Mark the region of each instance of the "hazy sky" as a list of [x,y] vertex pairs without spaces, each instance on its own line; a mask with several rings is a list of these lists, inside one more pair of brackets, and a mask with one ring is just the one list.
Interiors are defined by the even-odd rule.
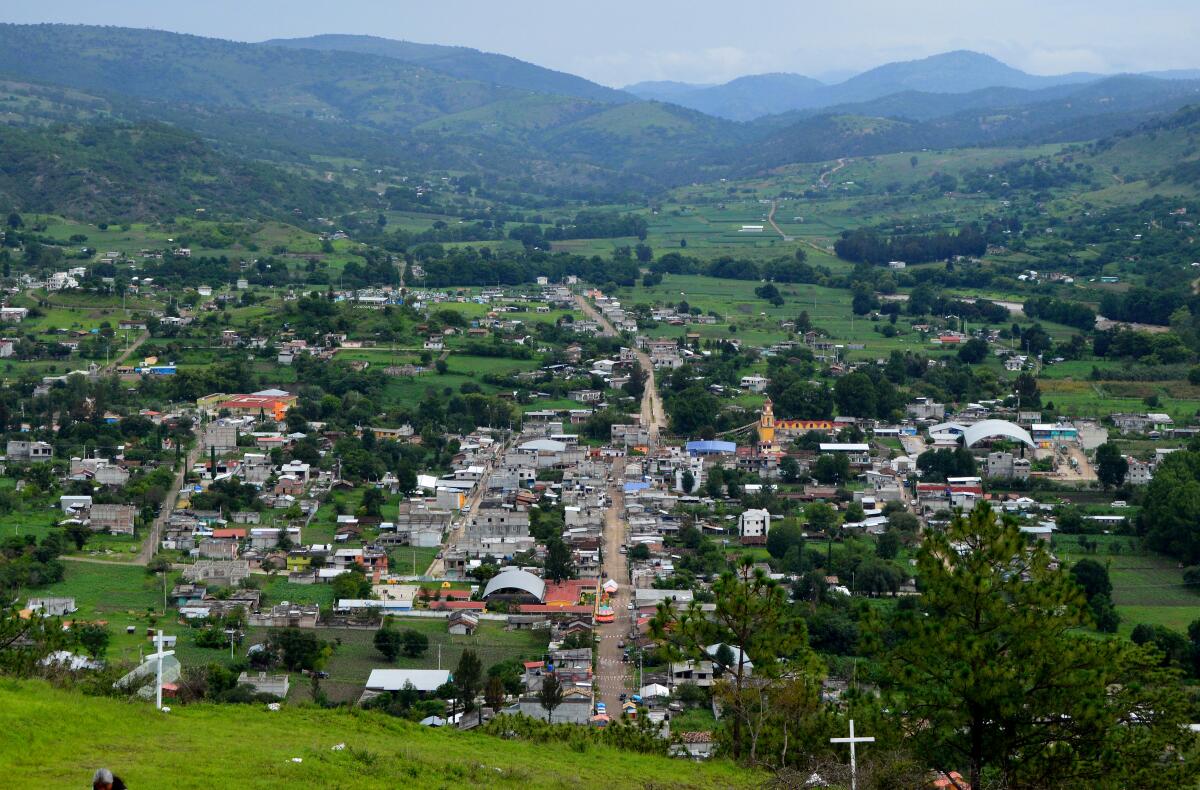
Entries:
[[818,77],[958,48],[984,51],[1027,71],[1044,74],[1080,70],[1111,72],[1200,67],[1200,2],[1196,0],[871,0],[723,2],[716,0],[433,0],[339,0],[333,3],[304,0],[3,0],[0,22],[68,22],[156,28],[247,41],[335,32],[369,34],[429,43],[456,44],[507,54],[615,86],[654,78],[716,83],[747,73],[791,71]]

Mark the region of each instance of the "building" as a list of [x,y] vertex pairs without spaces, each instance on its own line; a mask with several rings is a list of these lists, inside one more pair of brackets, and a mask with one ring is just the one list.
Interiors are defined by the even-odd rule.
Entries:
[[53,460],[53,448],[49,443],[38,441],[31,441],[11,440],[7,442],[6,455],[9,461],[20,461],[38,462]]
[[451,674],[449,670],[431,669],[372,669],[366,684],[366,690],[379,693],[400,691],[410,684],[416,691],[427,694],[431,693],[450,681]]
[[448,633],[455,635],[473,635],[479,624],[479,618],[477,614],[471,611],[463,610],[457,610],[452,612],[448,620]]
[[765,377],[757,375],[749,375],[741,378],[739,386],[744,389],[757,393],[764,392],[769,384],[769,380]]
[[247,685],[253,688],[255,693],[271,695],[281,699],[286,698],[290,687],[289,674],[268,674],[264,672],[253,673],[243,672],[238,677],[238,685]]
[[845,455],[852,466],[867,466],[871,464],[869,443],[820,443],[819,449],[822,454]]
[[765,509],[749,509],[742,512],[739,517],[738,522],[739,535],[744,539],[765,539],[769,529],[771,517],[769,512]]
[[985,472],[986,476],[990,478],[1020,480],[1028,479],[1031,467],[1030,460],[1016,456],[1009,452],[993,452],[988,454],[986,461]]
[[89,525],[93,531],[105,531],[115,534],[134,534],[137,509],[131,505],[95,504],[90,507]]
[[247,621],[248,625],[259,627],[316,628],[319,617],[319,606],[315,604],[310,605],[294,604],[285,601],[266,611],[250,614]]

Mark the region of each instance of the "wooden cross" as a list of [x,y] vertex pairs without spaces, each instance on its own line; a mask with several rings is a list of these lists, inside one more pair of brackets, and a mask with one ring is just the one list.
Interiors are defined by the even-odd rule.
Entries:
[[861,743],[870,743],[875,741],[875,737],[856,737],[854,730],[854,721],[850,719],[849,726],[849,737],[845,738],[831,738],[830,743],[845,743],[849,744],[850,750],[850,760],[852,779],[851,790],[856,790],[856,744]]

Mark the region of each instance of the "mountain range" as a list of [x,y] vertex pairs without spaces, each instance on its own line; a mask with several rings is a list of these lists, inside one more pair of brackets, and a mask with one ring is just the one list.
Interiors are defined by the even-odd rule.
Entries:
[[1108,77],[1090,74],[1031,76],[985,55],[959,51],[911,62],[887,64],[832,85],[794,74],[751,75],[717,87],[645,82],[621,91],[504,55],[465,48],[336,35],[248,44],[152,30],[86,26],[0,24],[0,122],[18,126],[94,123],[168,124],[196,137],[222,156],[324,172],[331,157],[414,173],[475,172],[505,192],[586,199],[632,198],[682,183],[751,173],[791,163],[928,148],[1090,140],[1163,117],[1200,99],[1200,81],[1192,71]]
[[[884,64],[835,84],[827,84],[801,75],[776,73],[744,76],[720,85],[695,85],[679,82],[643,82],[627,86],[624,91],[642,99],[667,101],[733,120],[748,121],[765,116],[799,110],[816,110],[843,105],[868,102],[896,94],[911,92],[930,94],[969,94],[992,88],[1009,88],[1029,91],[1099,82],[1112,76],[1082,72],[1045,76],[1028,74],[987,55],[969,51],[954,51],[917,60]],[[1167,80],[1200,80],[1200,70],[1147,72],[1144,76]]]

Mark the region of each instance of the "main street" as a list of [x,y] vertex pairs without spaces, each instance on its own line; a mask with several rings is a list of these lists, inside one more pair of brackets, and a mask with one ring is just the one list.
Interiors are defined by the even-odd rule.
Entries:
[[[624,459],[618,459],[612,466],[612,481],[610,485],[603,537],[603,568],[608,578],[616,581],[620,587],[611,602],[615,612],[614,622],[596,625],[599,638],[595,696],[597,701],[604,702],[610,715],[615,717],[620,715],[620,695],[637,693],[636,679],[630,666],[622,662],[623,649],[621,645],[629,639],[637,612],[628,609],[633,597],[626,555],[619,552],[626,539],[627,523],[624,517]],[[641,424],[648,429],[651,447],[658,445],[660,433],[666,429],[667,421],[657,386],[654,368],[648,354],[635,347],[636,358],[646,378],[641,407]],[[604,336],[616,336],[617,332],[610,322],[581,295],[577,295],[576,300],[582,311],[600,325]]]

